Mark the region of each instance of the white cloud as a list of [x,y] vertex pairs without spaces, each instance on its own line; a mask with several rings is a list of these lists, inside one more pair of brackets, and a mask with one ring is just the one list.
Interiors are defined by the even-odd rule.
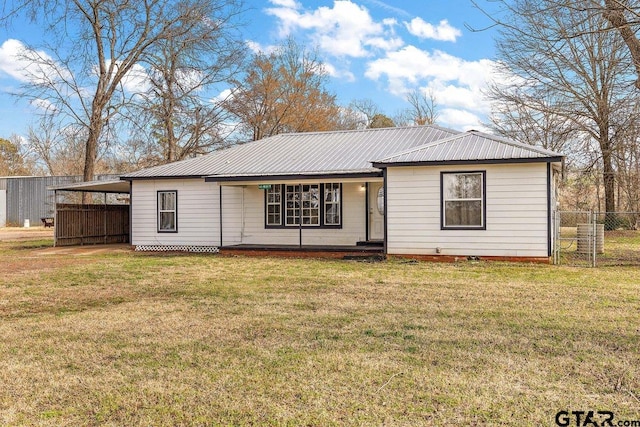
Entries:
[[461,36],[462,32],[458,29],[450,25],[447,20],[441,20],[437,26],[430,23],[426,22],[420,17],[416,17],[409,22],[404,23],[408,31],[413,35],[423,39],[432,39],[440,41],[448,41],[455,42],[457,38]]
[[53,81],[59,72],[68,77],[67,71],[57,66],[53,58],[43,51],[32,50],[28,48],[21,41],[13,39],[7,39],[0,47],[0,71],[21,82],[38,81],[42,80]]
[[485,86],[493,68],[493,61],[488,60],[468,61],[437,50],[431,53],[412,46],[407,46],[399,50],[387,53],[385,57],[367,62],[365,76],[376,81],[386,77],[389,83],[390,90],[397,95],[407,91],[407,83],[411,86],[422,80],[433,80],[444,83],[453,81],[473,89]]
[[469,111],[458,109],[446,108],[439,111],[438,122],[443,124],[443,125],[451,128],[466,131],[471,130],[488,131],[482,124],[479,116]]
[[268,54],[276,50],[278,46],[274,45],[261,45],[260,43],[253,41],[249,40],[245,42],[248,48],[255,54],[264,53],[264,54]]
[[270,0],[271,3],[277,6],[288,8],[296,8],[300,6],[294,1],[296,0]]
[[409,17],[410,15],[408,12],[403,9],[397,8],[379,0],[362,0],[364,1],[371,4],[384,9],[390,12],[398,15],[405,16]]
[[323,65],[326,72],[331,77],[349,82],[354,82],[355,78],[354,74],[348,70],[342,69],[338,69],[333,65],[327,62],[324,62]]
[[310,31],[310,37],[321,50],[334,56],[345,57],[369,57],[371,49],[379,49],[386,50],[399,48],[405,43],[394,34],[393,27],[398,24],[395,19],[386,19],[381,22],[376,22],[365,7],[356,4],[349,0],[336,0],[332,7],[323,6],[311,11],[303,10],[297,3],[280,0],[270,0],[275,7],[266,9],[267,13],[279,19],[279,37],[286,37],[297,29]]
[[31,101],[30,100],[30,104],[36,108],[36,109],[46,113],[51,113],[57,111],[57,109],[55,105],[48,100],[44,99],[35,99]]
[[215,104],[222,102],[228,99],[232,96],[233,91],[229,88],[222,90],[217,96],[216,96],[209,101]]
[[491,78],[495,63],[489,60],[467,61],[441,51],[426,52],[411,45],[397,51],[388,52],[385,57],[368,62],[365,76],[375,81],[387,81],[389,92],[403,98],[406,93],[416,88],[432,92],[440,109],[440,121],[455,128],[479,128],[480,117],[490,113],[490,102],[485,99],[483,92]]
[[[134,64],[123,78],[121,82],[124,90],[130,93],[137,93],[146,92],[150,87],[150,83],[148,74],[144,67],[138,64]],[[183,80],[188,80],[186,76],[182,76]]]

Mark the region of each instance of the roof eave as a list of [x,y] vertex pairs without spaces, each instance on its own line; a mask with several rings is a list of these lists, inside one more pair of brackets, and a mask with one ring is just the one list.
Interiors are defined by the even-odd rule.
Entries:
[[506,159],[462,160],[423,161],[390,162],[371,162],[374,167],[383,169],[384,168],[396,166],[430,166],[453,165],[468,165],[491,164],[527,163],[548,163],[563,162],[564,156],[558,156],[560,157],[528,158]]
[[260,174],[250,175],[220,176],[212,175],[205,178],[205,182],[237,182],[246,181],[269,180],[295,180],[322,179],[360,178],[375,178],[382,177],[383,175],[382,171],[373,171],[369,172],[332,172],[310,173],[278,174]]
[[201,179],[206,178],[207,175],[154,175],[150,176],[123,176],[119,179],[126,181],[143,180],[153,180],[176,179]]

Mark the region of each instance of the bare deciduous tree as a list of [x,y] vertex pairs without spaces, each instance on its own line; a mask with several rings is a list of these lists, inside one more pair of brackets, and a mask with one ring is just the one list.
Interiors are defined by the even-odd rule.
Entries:
[[373,129],[382,128],[395,127],[396,125],[394,121],[386,115],[380,113],[375,115],[374,115],[368,128]]
[[500,29],[500,39],[498,43],[498,55],[502,74],[501,83],[493,86],[490,94],[492,98],[511,105],[520,111],[530,111],[557,120],[567,120],[571,128],[582,135],[582,139],[587,143],[582,149],[583,153],[598,152],[598,161],[602,166],[602,178],[605,196],[605,211],[615,212],[615,174],[614,155],[618,141],[615,129],[629,124],[620,122],[620,113],[628,110],[636,101],[629,88],[635,78],[628,51],[616,33],[607,30],[609,25],[601,14],[595,14],[588,10],[581,11],[571,8],[573,1],[567,0],[567,7],[558,7],[559,1],[516,0],[510,3],[511,16]]
[[419,126],[435,124],[439,116],[437,100],[433,90],[423,90],[415,89],[407,94],[405,98],[410,107],[403,110],[397,114],[395,121],[398,126],[404,126],[417,125]]
[[144,120],[140,127],[146,127],[150,135],[160,146],[164,162],[170,162],[209,152],[225,140],[219,129],[227,117],[220,101],[206,97],[209,88],[229,80],[238,73],[245,54],[245,48],[238,32],[236,19],[241,10],[239,0],[219,0],[214,2],[205,0],[199,4],[201,15],[207,19],[185,21],[181,29],[181,34],[169,34],[157,43],[143,55],[143,61],[148,67],[150,89],[140,98],[144,101],[136,104],[143,114],[133,116]]
[[18,14],[25,14],[44,28],[48,38],[40,48],[31,47],[23,52],[23,59],[29,63],[30,78],[23,95],[30,99],[47,105],[47,113],[56,115],[60,120],[60,127],[71,126],[81,126],[85,132],[83,175],[85,180],[93,180],[99,148],[109,143],[110,136],[106,131],[110,125],[130,102],[133,94],[138,91],[140,83],[139,75],[144,74],[140,64],[143,56],[158,44],[170,38],[185,38],[193,28],[186,24],[208,19],[203,8],[212,2],[208,0],[150,0],[142,2],[125,2],[117,0],[71,0],[64,2],[57,0],[28,0],[16,4],[0,20],[7,21]]
[[362,129],[370,127],[373,120],[376,115],[382,114],[382,110],[380,108],[372,99],[368,98],[362,98],[358,99],[352,100],[347,108],[353,112],[360,117],[358,126],[356,127]]
[[297,44],[291,38],[271,53],[258,53],[254,55],[243,79],[235,81],[235,88],[225,106],[240,122],[243,131],[250,139],[255,140],[285,132],[298,132],[332,130],[338,128],[339,108],[335,101],[335,95],[329,93],[325,87],[328,77],[322,62],[312,53]]
[[496,133],[526,144],[540,146],[547,149],[559,152],[569,152],[576,154],[573,150],[578,147],[568,146],[576,140],[576,130],[571,121],[564,115],[555,113],[550,103],[540,98],[533,98],[521,93],[511,93],[507,91],[500,91],[498,97],[493,100],[489,126]]
[[[81,175],[83,171],[83,163],[85,155],[85,146],[86,136],[84,128],[73,126],[68,126],[62,129],[59,128],[57,123],[48,118],[44,118],[37,126],[30,126],[28,133],[28,143],[47,173],[54,176],[61,175]],[[96,165],[100,164],[99,156],[97,156]]]
[[18,137],[14,135],[8,139],[0,138],[0,176],[8,176],[29,175],[33,173],[35,169]]

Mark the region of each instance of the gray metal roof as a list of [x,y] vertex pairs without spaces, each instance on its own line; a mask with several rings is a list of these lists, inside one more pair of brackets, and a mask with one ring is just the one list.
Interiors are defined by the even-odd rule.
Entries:
[[560,160],[564,155],[539,147],[524,144],[496,136],[476,131],[469,131],[436,141],[382,158],[371,162],[377,166],[399,164],[428,163],[448,163],[501,162],[534,161],[546,159]]
[[207,155],[142,170],[124,175],[122,179],[164,178],[179,177],[244,178],[268,176],[278,176],[362,174],[380,172],[378,167],[389,164],[435,162],[510,161],[561,158],[560,154],[540,148],[519,143],[491,135],[473,131],[463,133],[433,125],[408,127],[341,131],[283,134],[217,151]]
[[383,158],[402,151],[457,134],[458,131],[435,126],[406,127],[359,130],[283,134],[217,151],[207,155],[195,158],[146,169],[124,175],[124,179],[167,177],[247,176],[280,175],[307,175],[348,173],[353,174],[380,171],[371,164],[372,159]]

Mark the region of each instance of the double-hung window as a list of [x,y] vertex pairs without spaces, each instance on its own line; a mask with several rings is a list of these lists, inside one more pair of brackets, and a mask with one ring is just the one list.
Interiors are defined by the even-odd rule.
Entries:
[[158,232],[177,232],[177,191],[158,191],[157,196],[157,208],[158,228]]
[[441,225],[442,229],[486,229],[486,206],[485,183],[486,172],[482,171],[476,171],[472,172],[441,172]]
[[328,183],[324,185],[324,225],[341,225],[341,185],[338,183]]
[[265,190],[265,226],[269,228],[290,227],[341,227],[342,212],[341,208],[342,188],[341,183],[324,183],[320,184],[280,184],[272,185]]
[[282,226],[282,185],[278,184],[279,185],[271,185],[266,191],[266,226]]

